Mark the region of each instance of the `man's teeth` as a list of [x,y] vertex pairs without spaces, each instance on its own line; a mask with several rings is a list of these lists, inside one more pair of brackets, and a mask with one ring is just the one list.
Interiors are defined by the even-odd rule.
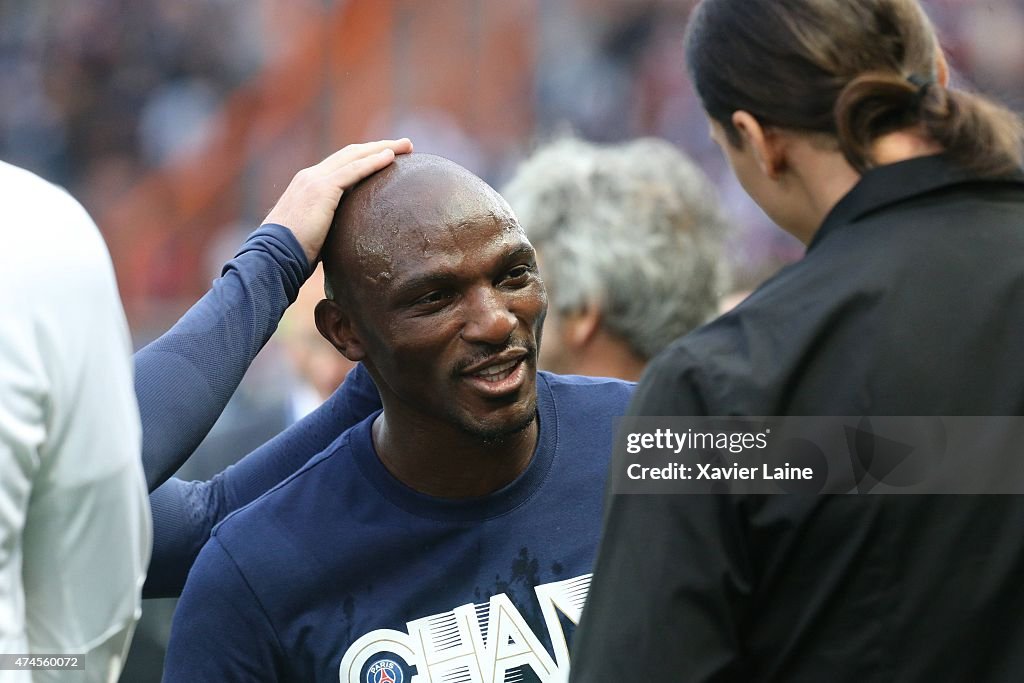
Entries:
[[510,375],[513,368],[518,364],[519,360],[514,360],[487,368],[475,374],[489,381],[494,381],[504,379]]

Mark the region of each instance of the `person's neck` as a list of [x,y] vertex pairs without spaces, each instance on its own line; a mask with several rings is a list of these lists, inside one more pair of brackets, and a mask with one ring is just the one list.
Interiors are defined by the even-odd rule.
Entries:
[[[842,153],[837,150],[825,149],[811,139],[795,148],[791,166],[795,188],[802,195],[800,205],[803,209],[789,232],[808,245],[827,216],[841,199],[860,181],[861,177],[848,163]],[[877,167],[942,152],[942,148],[915,128],[890,133],[880,137],[872,145],[871,156]]]
[[921,131],[912,128],[907,130],[897,131],[878,138],[872,146],[872,157],[875,161],[876,166],[886,165],[924,156],[929,156],[941,153],[943,149],[940,144],[930,139]]
[[573,353],[572,364],[569,374],[574,374],[599,377],[611,377],[631,381],[638,381],[646,365],[646,360],[638,355],[621,339],[609,333],[602,327],[593,336],[584,347]]
[[373,442],[378,456],[385,468],[397,479],[414,490],[434,497],[454,499],[485,496],[506,486],[524,472],[532,460],[538,436],[538,421],[536,417],[524,430],[495,439],[486,439],[466,432],[453,424],[418,415],[406,415],[400,410],[389,411],[387,405],[373,425]]

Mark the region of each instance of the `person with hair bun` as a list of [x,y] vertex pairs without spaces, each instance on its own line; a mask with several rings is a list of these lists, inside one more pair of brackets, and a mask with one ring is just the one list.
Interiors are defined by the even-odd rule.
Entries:
[[[948,87],[948,71],[932,25],[915,0],[702,0],[693,11],[686,39],[687,64],[717,141],[744,188],[778,225],[807,244],[806,256],[764,284],[733,311],[675,342],[647,368],[630,406],[630,415],[784,415],[897,416],[1021,415],[1024,410],[1024,176],[1021,172],[1022,126],[1017,116],[985,98]],[[625,680],[818,682],[1015,681],[1024,679],[1024,499],[1018,496],[837,496],[608,495],[602,544],[573,653],[572,680],[588,683]]]

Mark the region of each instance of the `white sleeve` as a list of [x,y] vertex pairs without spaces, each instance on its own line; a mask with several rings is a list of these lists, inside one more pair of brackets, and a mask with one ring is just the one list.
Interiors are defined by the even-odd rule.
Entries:
[[[132,383],[131,346],[110,259],[97,229],[82,207],[64,192],[19,169],[0,163],[0,205],[5,206],[0,232],[0,370],[0,653],[77,653],[86,656],[85,672],[36,672],[34,681],[108,681],[116,679],[140,609],[140,594],[151,547],[151,524],[140,458],[140,423]],[[10,680],[0,671],[1,682]]]

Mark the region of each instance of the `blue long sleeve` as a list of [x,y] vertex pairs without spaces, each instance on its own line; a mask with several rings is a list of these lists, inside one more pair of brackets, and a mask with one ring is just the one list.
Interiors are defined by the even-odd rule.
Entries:
[[312,270],[294,235],[283,226],[268,224],[254,232],[212,285],[211,290],[166,333],[135,354],[135,387],[143,428],[142,456],[148,487],[152,492],[184,463],[213,426],[254,358],[276,329],[279,320]]
[[154,526],[153,556],[143,596],[166,597],[179,595],[190,568],[214,526],[230,512],[250,502],[294,472],[346,430],[380,407],[379,396],[367,372],[359,365],[342,386],[322,407],[209,481],[193,483],[171,478],[161,485],[190,456],[217,419],[257,352],[262,348],[309,273],[309,264],[291,232],[282,226],[266,225],[252,234],[207,293],[171,330],[136,354],[136,391],[143,423],[143,462],[149,487]]

